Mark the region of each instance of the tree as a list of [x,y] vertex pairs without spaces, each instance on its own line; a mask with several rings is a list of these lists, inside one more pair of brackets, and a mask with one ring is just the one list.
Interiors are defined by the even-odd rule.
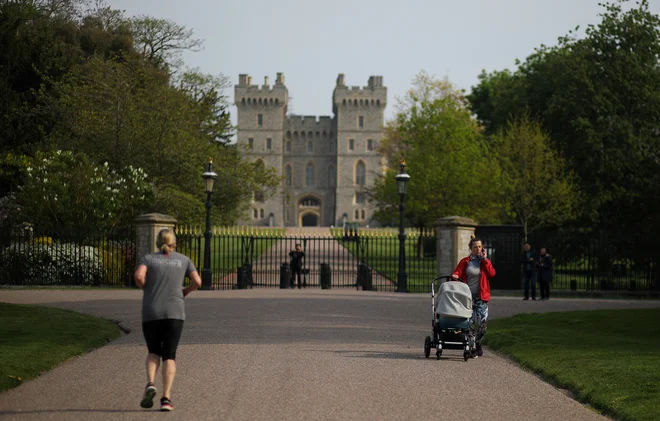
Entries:
[[609,236],[624,235],[629,230],[660,233],[660,218],[648,216],[647,209],[654,208],[658,196],[656,179],[660,168],[660,73],[658,63],[660,55],[660,18],[650,12],[648,0],[642,0],[624,12],[625,1],[604,4],[600,24],[588,26],[582,38],[578,37],[578,28],[559,40],[558,46],[541,46],[521,64],[511,77],[502,77],[498,72],[485,77],[472,92],[473,110],[493,133],[505,127],[505,118],[516,117],[528,112],[539,121],[552,139],[555,147],[565,157],[568,167],[576,173],[584,199],[580,226],[607,230]]
[[384,223],[388,223],[397,215],[399,202],[394,177],[399,170],[399,159],[405,158],[407,171],[411,176],[406,199],[406,215],[416,227],[431,227],[437,218],[456,214],[484,221],[495,221],[501,216],[495,193],[500,182],[500,172],[489,146],[482,135],[480,126],[472,119],[462,96],[455,93],[421,101],[414,94],[416,86],[410,92],[407,101],[410,107],[399,112],[395,121],[389,125],[383,144],[386,149],[390,168],[376,182],[371,194],[379,209],[378,218]]
[[147,182],[147,176],[142,169],[129,166],[114,169],[106,163],[96,166],[83,154],[66,151],[57,151],[52,153],[38,152],[25,171],[24,181],[17,194],[16,201],[19,206],[17,215],[11,215],[18,222],[30,222],[36,231],[48,233],[60,232],[67,233],[78,232],[90,235],[132,222],[137,213],[143,211],[151,198],[151,188]]
[[192,38],[193,31],[170,20],[153,18],[149,16],[141,16],[131,19],[132,30],[137,50],[143,57],[157,68],[169,72],[174,69],[178,69],[182,64],[181,56],[182,52],[187,50],[194,51],[199,51],[203,43],[202,40]]
[[507,204],[507,208],[515,221],[523,226],[525,242],[529,233],[543,226],[560,225],[575,216],[578,208],[578,190],[575,184],[573,174],[567,170],[564,160],[554,149],[550,138],[543,131],[539,123],[531,120],[527,114],[519,118],[510,121],[505,133],[496,138],[495,147],[502,171],[503,180],[501,193],[503,202]]

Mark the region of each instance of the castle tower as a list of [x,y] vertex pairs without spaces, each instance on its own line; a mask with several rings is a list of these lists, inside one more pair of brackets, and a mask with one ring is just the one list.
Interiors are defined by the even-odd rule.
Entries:
[[[237,121],[238,125],[237,146],[245,157],[251,161],[263,163],[266,168],[274,168],[278,174],[282,174],[283,144],[283,131],[288,101],[288,91],[284,83],[284,77],[282,73],[277,73],[275,84],[271,87],[267,76],[262,86],[252,84],[252,78],[246,74],[239,75],[239,83],[235,87],[235,104],[237,108]],[[247,220],[256,225],[263,225],[280,226],[285,224],[282,219],[283,205],[282,194],[277,194],[267,201],[256,191],[252,205],[251,213]]]
[[387,101],[387,89],[383,85],[383,76],[371,76],[366,87],[353,86],[349,88],[345,85],[344,74],[339,74],[333,96],[333,110],[335,115],[337,130],[337,154],[336,219],[335,224],[340,225],[344,222],[356,222],[361,225],[368,224],[374,211],[367,201],[365,189],[374,185],[375,179],[382,171],[382,160],[377,150],[383,132],[384,122],[384,112]]

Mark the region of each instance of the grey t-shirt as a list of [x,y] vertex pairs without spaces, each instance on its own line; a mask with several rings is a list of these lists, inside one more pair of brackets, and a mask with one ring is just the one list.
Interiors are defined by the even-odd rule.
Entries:
[[172,319],[185,320],[184,299],[182,289],[184,279],[197,269],[188,257],[176,252],[165,253],[157,252],[145,256],[141,259],[139,265],[145,265],[147,269],[142,305],[142,322],[165,319]]
[[470,288],[471,292],[473,296],[480,294],[480,267],[481,261],[479,258],[470,256],[470,260],[466,268],[467,283]]

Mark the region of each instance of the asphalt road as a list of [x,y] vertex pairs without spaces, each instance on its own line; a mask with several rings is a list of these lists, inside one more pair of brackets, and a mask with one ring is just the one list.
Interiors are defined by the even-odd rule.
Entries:
[[[70,290],[0,291],[0,301],[39,304],[75,310],[116,320],[132,332],[102,348],[69,361],[15,389],[0,394],[0,420],[145,420],[165,418],[187,420],[415,420],[419,419],[512,421],[519,420],[603,420],[607,419],[486,348],[484,357],[464,362],[460,351],[445,350],[441,362],[423,357],[423,339],[430,334],[430,299],[429,295],[368,292],[350,290],[257,290],[196,292],[187,299],[187,318],[177,359],[178,368],[172,398],[176,410],[169,414],[138,408],[145,381],[144,366],[146,351],[140,328],[140,290],[107,291]],[[490,306],[491,319],[517,313],[612,308],[660,307],[660,301],[592,300],[555,299],[545,302],[522,301],[518,298],[494,297]]]

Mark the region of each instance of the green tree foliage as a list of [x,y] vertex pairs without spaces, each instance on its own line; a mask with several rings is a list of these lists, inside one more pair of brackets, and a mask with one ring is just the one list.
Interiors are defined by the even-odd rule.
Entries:
[[[399,198],[397,192],[395,177],[399,170],[399,159],[406,158],[406,172],[411,175],[406,198],[406,216],[417,227],[430,227],[438,218],[453,215],[467,216],[482,221],[493,221],[501,218],[502,207],[498,205],[496,192],[500,183],[500,171],[488,144],[482,135],[480,126],[473,120],[461,95],[449,90],[450,94],[415,96],[419,89],[429,85],[427,79],[423,86],[415,85],[404,101],[409,104],[399,112],[395,121],[390,124],[383,142],[384,155],[388,158],[390,168],[377,180],[371,196],[381,210],[378,217],[384,224],[393,221],[398,211]],[[440,81],[437,85],[446,90],[445,82]]]
[[67,151],[59,151],[52,153],[38,152],[25,170],[25,180],[18,192],[16,199],[19,208],[16,217],[23,221],[29,221],[37,232],[83,232],[88,233],[101,232],[129,222],[140,212],[145,209],[151,198],[151,188],[147,181],[147,176],[142,169],[127,166],[117,170],[109,166],[107,162],[99,166],[89,161],[86,155]]
[[[259,189],[273,194],[279,180],[272,170],[257,172],[229,144],[233,131],[228,110],[229,102],[224,92],[230,83],[224,78],[182,68],[181,52],[201,47],[201,41],[194,39],[190,30],[171,22],[143,16],[129,21],[120,12],[98,3],[94,9],[83,11],[86,1],[62,0],[0,2],[0,152],[34,156],[38,151],[71,150],[89,157],[91,163],[108,165],[117,170],[130,166],[144,169],[157,195],[149,210],[169,212],[189,223],[203,221],[204,211],[193,221],[193,209],[199,210],[205,199],[201,175],[208,159],[212,157],[221,176],[214,198],[216,221],[231,224],[249,205],[252,191]],[[18,174],[7,169],[1,176],[11,178],[0,193],[4,196],[13,194],[23,181]],[[184,210],[184,202],[189,200],[189,209]],[[175,206],[170,212],[167,205]]]
[[510,122],[505,133],[495,138],[494,143],[502,172],[503,181],[501,190],[502,198],[515,222],[523,226],[525,241],[527,234],[543,226],[558,225],[575,217],[578,207],[578,192],[572,173],[567,170],[563,159],[554,148],[549,137],[542,130],[539,123],[530,120],[527,114]]
[[469,97],[473,110],[492,134],[505,126],[507,119],[528,112],[539,120],[565,158],[569,167],[576,173],[584,199],[582,226],[605,228],[613,235],[630,231],[660,233],[660,221],[658,217],[660,198],[659,176],[660,172],[660,75],[658,59],[660,55],[660,19],[649,11],[649,1],[641,0],[631,7],[623,0],[604,4],[600,24],[588,26],[582,38],[577,35],[578,28],[559,40],[558,45],[553,47],[541,46],[512,74],[501,72],[484,75]]

